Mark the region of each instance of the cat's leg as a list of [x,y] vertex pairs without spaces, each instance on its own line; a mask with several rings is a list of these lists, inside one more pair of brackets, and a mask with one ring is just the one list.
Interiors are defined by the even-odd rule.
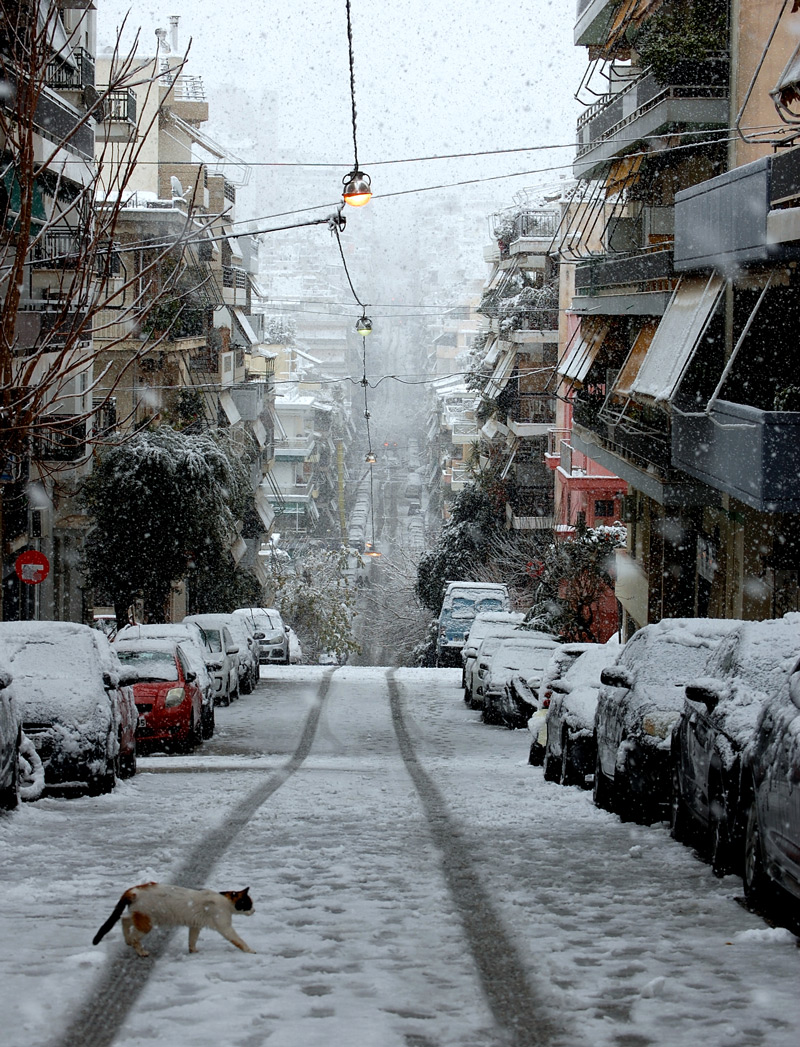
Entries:
[[126,938],[127,943],[132,946],[139,956],[146,957],[150,954],[144,948],[141,941],[140,935],[149,933],[152,928],[152,921],[146,914],[136,911],[128,922],[129,926]]
[[249,947],[245,941],[238,935],[232,926],[228,927],[217,927],[216,929],[229,941],[242,951],[255,954],[255,950]]
[[193,953],[197,951],[197,943],[199,936],[200,928],[195,926],[190,926],[189,931],[189,952]]

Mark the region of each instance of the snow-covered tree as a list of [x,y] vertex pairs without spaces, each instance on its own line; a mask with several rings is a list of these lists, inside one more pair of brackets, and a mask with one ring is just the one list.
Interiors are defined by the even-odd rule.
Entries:
[[304,554],[302,561],[289,563],[277,557],[271,559],[271,576],[268,588],[268,601],[277,607],[285,621],[290,622],[298,636],[306,659],[314,662],[322,652],[334,652],[342,662],[351,654],[360,652],[360,646],[353,632],[356,598],[355,586],[346,573],[348,565],[348,550],[344,548],[334,550],[310,547]]
[[86,570],[90,586],[110,596],[120,621],[133,600],[142,598],[146,616],[155,621],[163,616],[173,582],[188,577],[190,591],[224,568],[230,556],[228,551],[249,494],[248,459],[241,446],[233,447],[225,433],[212,431],[189,435],[166,427],[140,432],[123,444],[105,449],[98,457],[93,472],[83,487],[84,500],[93,524],[86,542]]

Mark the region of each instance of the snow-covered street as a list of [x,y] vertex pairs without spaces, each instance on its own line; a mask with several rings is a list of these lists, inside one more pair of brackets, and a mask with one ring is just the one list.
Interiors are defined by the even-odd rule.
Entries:
[[[800,1022],[800,953],[790,932],[771,928],[736,902],[742,886],[733,876],[720,881],[663,827],[629,825],[593,807],[589,793],[544,782],[541,769],[527,766],[528,733],[487,727],[462,702],[458,670],[292,667],[264,669],[256,692],[217,712],[217,735],[193,756],[141,758],[139,774],[106,797],[40,800],[0,819],[0,1024],[8,1047],[170,1044],[197,1047],[316,1047],[348,1043],[357,1047],[644,1046],[794,1047]],[[119,925],[95,948],[90,941],[126,887],[150,880],[223,890],[249,887],[257,910],[251,918],[234,917],[234,926],[257,955],[240,953],[211,930],[202,931],[197,955],[188,955],[186,931],[150,934],[151,958],[141,959],[123,945]]]

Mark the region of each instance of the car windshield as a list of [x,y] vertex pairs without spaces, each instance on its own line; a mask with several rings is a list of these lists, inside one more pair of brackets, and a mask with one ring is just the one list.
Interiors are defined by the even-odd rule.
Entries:
[[220,630],[206,627],[204,627],[204,630],[208,646],[212,652],[220,652],[222,649],[221,637]]
[[168,651],[140,650],[129,650],[119,649],[118,654],[120,661],[125,668],[127,675],[135,675],[139,680],[175,681],[179,679],[176,661],[173,655]]

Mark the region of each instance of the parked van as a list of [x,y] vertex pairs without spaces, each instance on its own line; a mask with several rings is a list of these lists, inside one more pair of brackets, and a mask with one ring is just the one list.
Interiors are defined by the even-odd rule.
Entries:
[[462,648],[473,621],[479,613],[512,610],[506,584],[459,581],[448,583],[439,618],[438,629],[436,666],[460,666]]

